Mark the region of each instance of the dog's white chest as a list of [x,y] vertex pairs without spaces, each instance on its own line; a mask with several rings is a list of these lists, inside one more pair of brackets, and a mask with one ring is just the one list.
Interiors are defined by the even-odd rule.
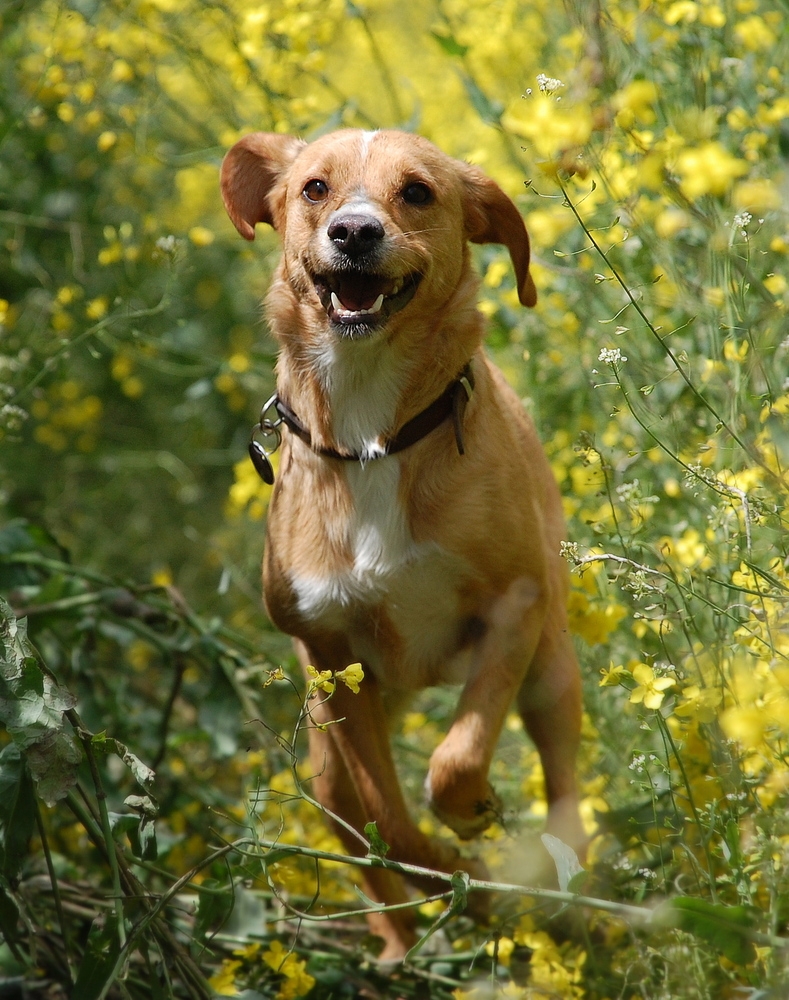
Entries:
[[[406,513],[398,499],[399,463],[391,458],[351,466],[345,471],[355,507],[347,523],[347,541],[354,563],[347,571],[325,575],[292,573],[291,578],[300,615],[331,630],[340,630],[350,639],[354,656],[364,661],[384,683],[400,688],[423,687],[426,669],[439,681],[452,682],[463,680],[465,666],[450,662],[457,644],[459,613],[458,582],[465,578],[467,570],[460,559],[431,542],[416,543],[411,536]],[[380,634],[380,610],[382,606],[397,637],[400,655],[395,663],[389,660],[386,637]]]

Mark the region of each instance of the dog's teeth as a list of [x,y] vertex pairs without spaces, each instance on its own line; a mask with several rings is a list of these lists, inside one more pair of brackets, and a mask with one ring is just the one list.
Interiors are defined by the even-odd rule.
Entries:
[[357,310],[349,309],[344,305],[335,292],[331,291],[331,303],[335,312],[345,316],[358,315],[370,315],[378,313],[381,309],[385,298],[383,294],[379,294],[371,307],[367,309],[359,309]]

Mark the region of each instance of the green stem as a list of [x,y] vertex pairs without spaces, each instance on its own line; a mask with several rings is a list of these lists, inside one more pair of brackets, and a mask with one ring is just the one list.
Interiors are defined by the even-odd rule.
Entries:
[[35,815],[37,827],[51,884],[56,912],[61,932],[70,986],[75,982],[75,970],[70,952],[66,918],[62,903],[58,880],[54,867],[38,799],[35,798]]
[[106,849],[111,874],[116,918],[118,930],[118,937],[122,949],[126,941],[125,919],[123,909],[123,894],[117,856],[106,801],[106,796],[92,745],[93,734],[84,728],[76,712],[70,710],[65,713],[83,745],[91,775],[101,823],[101,829]]
[[715,408],[697,388],[681,365],[678,358],[651,322],[626,283],[601,246],[595,239],[561,181],[557,177],[557,183],[564,196],[566,203],[595,249],[604,261],[632,305],[654,338],[658,342],[693,395],[704,408],[715,418],[718,423],[756,464],[774,480],[781,480],[761,459],[718,412]]

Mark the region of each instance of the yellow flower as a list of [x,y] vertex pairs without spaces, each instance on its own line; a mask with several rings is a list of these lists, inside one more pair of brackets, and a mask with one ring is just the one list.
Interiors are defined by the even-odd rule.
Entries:
[[107,314],[109,303],[106,295],[92,300],[86,305],[86,316],[90,319],[99,320]]
[[570,148],[584,145],[588,140],[592,130],[592,121],[591,110],[586,106],[582,105],[572,108],[557,104],[554,100],[539,98],[531,101],[523,101],[505,114],[502,121],[505,128],[510,129],[518,135],[530,140],[538,155],[546,158]]
[[335,673],[335,678],[341,680],[354,694],[359,693],[359,686],[364,677],[364,675],[361,663],[352,663],[344,669]]
[[642,79],[632,81],[614,96],[613,101],[614,107],[621,113],[617,115],[617,121],[621,124],[627,124],[628,114],[633,121],[637,120],[649,124],[655,122],[654,104],[658,101],[659,94],[657,86],[651,81]]
[[195,226],[190,229],[188,234],[190,239],[196,246],[201,247],[207,246],[214,242],[215,234],[208,228],[200,226]]
[[699,5],[691,0],[677,0],[677,2],[671,4],[664,14],[664,21],[669,25],[675,25],[681,22],[686,23],[692,23],[696,21],[699,15]]
[[172,586],[173,580],[172,573],[169,567],[165,566],[159,568],[152,573],[151,581],[155,586],[162,587]]
[[234,996],[239,993],[234,983],[235,979],[235,974],[242,964],[239,960],[226,960],[222,965],[219,971],[208,980],[210,986],[219,994],[223,996]]
[[709,723],[714,721],[717,714],[716,710],[722,699],[720,690],[713,688],[702,688],[697,685],[690,685],[682,690],[681,695],[684,700],[674,708],[674,714],[682,718],[693,719],[698,722]]
[[270,945],[269,950],[263,954],[263,961],[274,971],[278,973],[289,954],[280,941],[274,939]]
[[721,195],[726,192],[734,180],[748,171],[748,164],[729,153],[720,142],[710,141],[699,146],[686,149],[679,153],[676,164],[676,170],[680,177],[680,189],[687,198],[693,200],[707,194]]
[[97,140],[97,147],[100,152],[107,152],[117,143],[117,134],[112,131],[104,131],[99,136]]
[[638,685],[631,693],[629,701],[634,704],[643,703],[646,708],[653,709],[659,709],[664,699],[666,690],[676,684],[675,679],[670,677],[656,677],[652,668],[643,663],[639,663],[632,669],[632,674]]
[[755,213],[760,213],[779,208],[782,202],[782,196],[778,186],[768,179],[755,179],[753,180],[744,180],[736,185],[732,193],[732,203],[737,209],[746,210]]
[[766,289],[772,294],[776,296],[783,294],[787,288],[787,282],[785,277],[780,274],[770,274],[764,279],[763,284]]
[[335,684],[332,678],[332,670],[317,671],[312,665],[306,666],[306,672],[311,679],[308,685],[308,697],[319,690],[332,694],[335,688]]
[[776,44],[776,36],[761,17],[756,14],[740,22],[735,26],[734,33],[738,41],[749,51],[768,50]]
[[599,687],[610,686],[618,686],[622,678],[627,672],[626,668],[622,665],[614,666],[612,662],[610,666],[607,670],[601,670],[601,679],[599,683]]
[[275,940],[271,942],[270,949],[263,954],[263,961],[274,971],[285,977],[285,981],[282,985],[277,995],[277,1000],[289,1000],[306,995],[315,984],[315,979],[306,972],[306,963],[298,958],[293,952],[288,952],[279,941]]
[[724,356],[726,360],[741,363],[745,360],[749,349],[749,344],[747,340],[742,340],[738,346],[735,340],[728,340],[724,342],[723,349]]

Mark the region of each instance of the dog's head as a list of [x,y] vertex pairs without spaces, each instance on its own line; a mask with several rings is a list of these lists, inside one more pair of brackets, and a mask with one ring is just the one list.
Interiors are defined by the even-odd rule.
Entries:
[[284,241],[283,273],[299,300],[312,307],[338,336],[363,337],[385,328],[397,315],[412,311],[442,309],[468,270],[467,242],[506,244],[516,272],[520,301],[529,307],[536,303],[536,291],[529,272],[530,247],[525,225],[510,198],[479,169],[445,155],[425,139],[403,132],[342,130],[309,144],[290,136],[257,132],[242,139],[227,153],[222,166],[221,187],[228,214],[243,237],[252,241],[257,222],[272,224]]

